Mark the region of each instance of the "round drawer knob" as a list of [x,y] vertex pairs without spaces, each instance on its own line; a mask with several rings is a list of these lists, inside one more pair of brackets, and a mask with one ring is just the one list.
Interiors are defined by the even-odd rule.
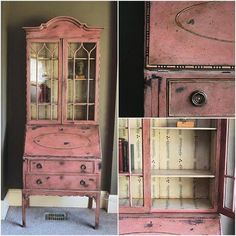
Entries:
[[206,104],[207,100],[207,95],[202,91],[194,91],[191,95],[191,101],[194,106],[202,106]]
[[82,180],[79,182],[81,183],[79,184],[84,186],[85,185],[85,181],[83,180]]
[[36,168],[38,169],[42,169],[42,164],[41,163],[37,163]]
[[86,168],[87,167],[83,164],[80,166],[81,170],[85,170]]
[[43,184],[42,183],[42,180],[41,179],[37,179],[36,183],[39,185]]

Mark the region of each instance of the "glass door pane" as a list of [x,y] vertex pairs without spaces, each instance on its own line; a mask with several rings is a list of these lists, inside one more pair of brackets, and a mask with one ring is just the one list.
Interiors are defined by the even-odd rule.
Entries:
[[67,120],[94,120],[95,104],[95,89],[96,67],[96,43],[80,43],[68,43],[68,66],[67,89],[67,101],[66,99],[67,107]]
[[235,184],[235,120],[233,119],[228,119],[226,132],[227,136],[226,148],[225,157],[224,163],[222,163],[223,172],[221,174],[221,181],[220,198],[221,206],[220,204],[220,209],[221,213],[226,215],[230,217],[234,217],[235,215],[235,191],[236,193]]
[[58,63],[59,43],[32,42],[30,46],[30,76],[31,98],[31,120],[58,120],[58,72]]

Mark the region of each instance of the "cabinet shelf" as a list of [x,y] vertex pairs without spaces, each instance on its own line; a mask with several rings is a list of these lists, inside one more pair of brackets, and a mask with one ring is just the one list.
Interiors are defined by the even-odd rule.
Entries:
[[[132,198],[132,206],[135,207],[143,207],[143,199],[141,198]],[[119,205],[123,207],[128,207],[130,206],[129,202],[130,202],[129,198],[120,198],[119,201]]]
[[141,170],[134,170],[130,173],[131,172],[120,172],[119,175],[122,176],[143,176],[143,171]]
[[127,129],[133,130],[142,129],[142,127],[119,127],[119,129],[126,129],[129,130]]
[[201,198],[197,199],[185,198],[176,199],[160,198],[162,199],[153,198],[152,201],[152,205],[153,209],[159,210],[170,209],[193,209],[211,209],[212,207],[212,205],[209,199],[205,199]]
[[75,80],[76,81],[85,81],[89,80],[90,81],[94,81],[94,78],[85,79],[87,78],[83,79],[78,79],[68,78],[67,80],[71,81]]
[[152,176],[159,177],[175,177],[192,178],[214,178],[215,176],[211,171],[207,170],[175,170],[171,169],[173,170],[152,170],[151,172]]
[[95,58],[84,58],[86,57],[80,58],[76,57],[74,58],[68,57],[69,60],[74,60],[72,59],[79,60],[95,60]]
[[67,105],[83,105],[81,106],[86,105],[90,105],[91,106],[96,104],[94,103],[78,103],[68,102]]
[[164,130],[211,130],[209,131],[213,130],[217,130],[216,128],[208,127],[188,127],[190,128],[186,127],[151,127],[151,129]]
[[47,58],[39,57],[35,57],[31,56],[31,59],[40,60],[45,61],[43,60],[47,61],[54,60],[55,61],[59,59],[57,58]]
[[[38,106],[52,105],[58,105],[58,103],[56,102],[42,103],[38,102]],[[37,105],[37,103],[35,103],[31,102],[31,105]]]

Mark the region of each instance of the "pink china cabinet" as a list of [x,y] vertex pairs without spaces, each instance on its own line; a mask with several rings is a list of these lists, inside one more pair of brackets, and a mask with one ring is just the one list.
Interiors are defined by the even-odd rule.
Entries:
[[25,143],[23,161],[22,221],[24,227],[26,223],[26,209],[29,205],[29,199],[31,195],[83,196],[88,196],[88,208],[92,208],[94,198],[96,202],[95,215],[95,229],[99,224],[100,195],[101,153],[98,119],[99,115],[99,102],[98,98],[99,90],[99,80],[100,40],[101,28],[91,28],[72,17],[58,16],[37,27],[24,27],[26,34],[26,51],[27,91],[26,95],[27,105],[27,121],[25,133]]
[[235,214],[235,160],[234,145],[235,119],[187,119],[189,120],[156,118],[148,119],[127,119],[121,118],[119,124],[119,234],[151,234],[156,235],[160,234],[177,235],[221,235],[220,213],[233,218]]
[[145,82],[144,105],[145,117],[233,117],[235,113],[235,75],[234,71],[235,67],[235,1],[152,1],[145,4],[145,65],[144,76]]

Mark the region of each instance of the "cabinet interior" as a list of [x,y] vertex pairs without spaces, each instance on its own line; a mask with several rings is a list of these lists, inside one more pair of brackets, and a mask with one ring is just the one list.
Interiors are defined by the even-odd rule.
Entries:
[[[216,161],[215,157],[216,141],[216,120],[207,120],[203,119],[187,120],[193,122],[193,127],[177,127],[177,122],[187,122],[176,119],[150,119],[150,155],[149,160],[150,172],[150,178],[151,188],[151,205],[154,210],[170,209],[208,209],[213,208],[214,198],[213,194],[215,186],[215,176],[216,172],[215,167]],[[119,138],[128,142],[128,158],[129,166],[128,171],[120,171],[119,178],[119,194],[121,207],[142,207],[144,203],[144,194],[143,189],[145,182],[143,176],[144,165],[143,154],[143,138],[149,138],[143,136],[142,119],[119,119]]]

